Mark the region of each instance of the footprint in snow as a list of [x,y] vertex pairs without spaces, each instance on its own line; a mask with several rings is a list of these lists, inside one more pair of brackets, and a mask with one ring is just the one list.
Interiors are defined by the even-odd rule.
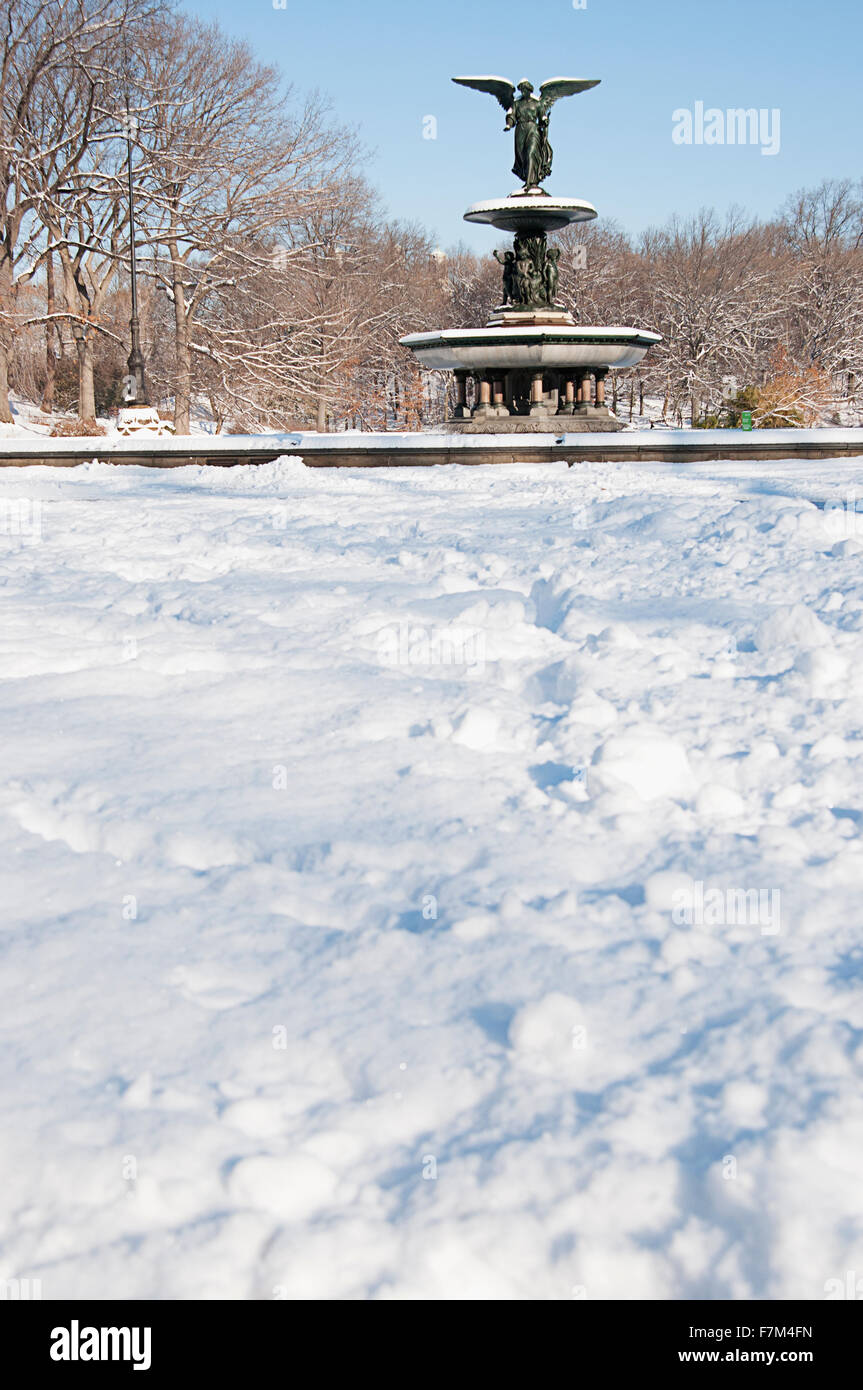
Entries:
[[250,972],[242,974],[209,966],[179,966],[170,975],[170,983],[186,1001],[210,1010],[219,1011],[237,1007],[249,1003],[266,992],[270,983],[264,972]]

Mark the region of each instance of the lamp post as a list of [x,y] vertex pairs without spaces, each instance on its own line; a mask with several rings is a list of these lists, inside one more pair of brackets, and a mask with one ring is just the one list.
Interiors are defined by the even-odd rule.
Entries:
[[141,350],[137,292],[137,271],[136,260],[132,147],[133,133],[127,93],[125,100],[125,119],[124,123],[127,146],[127,158],[130,248],[131,312],[130,327],[131,349],[127,362],[128,374],[126,381],[126,400],[133,404],[145,406],[149,404],[147,390],[144,358]]

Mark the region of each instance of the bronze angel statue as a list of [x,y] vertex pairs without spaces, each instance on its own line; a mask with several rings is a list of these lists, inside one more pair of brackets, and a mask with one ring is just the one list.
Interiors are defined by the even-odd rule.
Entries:
[[541,84],[539,98],[535,97],[532,84],[525,80],[518,84],[519,97],[515,96],[516,86],[504,78],[490,76],[453,77],[455,83],[495,96],[506,113],[505,130],[515,130],[515,160],[512,171],[524,184],[523,193],[539,190],[542,183],[551,173],[553,153],[548,137],[550,107],[559,99],[585,91],[599,84],[599,80],[584,80],[565,78],[551,79]]

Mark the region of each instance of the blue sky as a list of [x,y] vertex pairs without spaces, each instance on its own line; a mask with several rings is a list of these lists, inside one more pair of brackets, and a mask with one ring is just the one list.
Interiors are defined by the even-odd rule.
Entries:
[[[556,105],[550,130],[556,157],[548,191],[587,199],[633,234],[678,213],[739,203],[756,215],[769,216],[793,190],[829,177],[863,178],[863,103],[860,72],[863,32],[860,0],[585,0],[499,0],[288,0],[286,9],[273,9],[273,0],[196,0],[184,9],[218,21],[229,33],[246,38],[261,58],[278,63],[300,91],[315,88],[330,96],[337,119],[357,129],[374,154],[369,173],[393,217],[423,223],[445,248],[461,241],[477,250],[488,249],[490,231],[463,223],[461,214],[471,202],[508,194],[513,189],[511,137],[502,134],[503,113],[492,98],[458,88],[448,80],[455,74],[490,73],[539,83],[552,76],[601,77],[602,86]],[[781,111],[780,153],[766,157],[757,146],[677,145],[672,142],[672,112],[699,102],[707,108],[752,107]],[[423,139],[423,117],[437,120],[437,139]]]

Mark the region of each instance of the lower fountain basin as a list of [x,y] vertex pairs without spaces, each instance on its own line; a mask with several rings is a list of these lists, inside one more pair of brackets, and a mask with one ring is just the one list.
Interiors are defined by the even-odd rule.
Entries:
[[637,365],[651,347],[662,340],[660,334],[623,326],[600,327],[579,326],[575,327],[455,329],[408,335],[400,339],[401,344],[411,350],[421,366],[434,369],[476,371],[487,371],[494,368],[571,368],[584,367],[624,369]]

